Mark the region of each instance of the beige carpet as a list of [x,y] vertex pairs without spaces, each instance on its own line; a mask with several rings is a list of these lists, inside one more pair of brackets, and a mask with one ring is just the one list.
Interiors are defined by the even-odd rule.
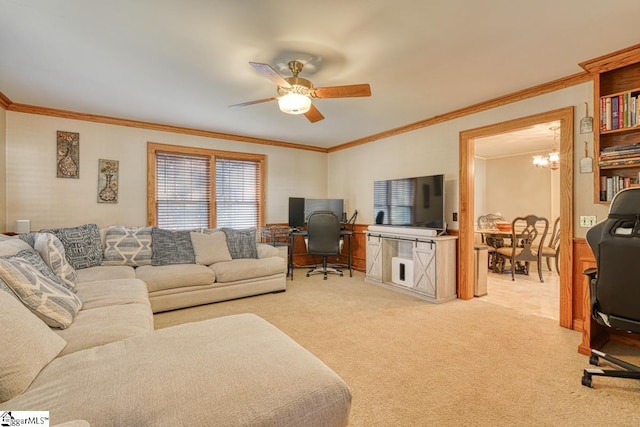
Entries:
[[[363,273],[354,273],[354,278],[331,276],[326,282],[319,277],[305,278],[302,270],[297,270],[295,280],[288,282],[288,292],[261,296],[164,313],[155,316],[156,328],[243,312],[255,313],[268,320],[316,355],[341,376],[351,388],[353,397],[350,426],[516,426],[584,426],[589,425],[640,426],[640,381],[594,378],[594,388],[590,389],[580,385],[582,370],[589,366],[587,357],[576,352],[581,333],[558,327],[556,321],[539,316],[520,314],[517,310],[478,300],[465,301],[457,300],[438,305],[363,282]],[[605,349],[635,362],[640,362],[640,352],[636,349],[612,343]]]

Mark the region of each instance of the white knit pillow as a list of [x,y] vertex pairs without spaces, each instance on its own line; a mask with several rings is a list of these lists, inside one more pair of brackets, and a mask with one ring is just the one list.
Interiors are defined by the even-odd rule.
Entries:
[[78,275],[75,269],[70,265],[65,256],[65,250],[63,244],[54,234],[48,233],[37,233],[34,242],[34,248],[40,255],[49,268],[60,278],[69,289],[74,290]]

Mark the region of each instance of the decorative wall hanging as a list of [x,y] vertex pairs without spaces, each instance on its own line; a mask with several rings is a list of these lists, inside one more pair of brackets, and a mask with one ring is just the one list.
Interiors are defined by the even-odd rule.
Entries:
[[118,183],[119,161],[115,160],[111,160],[99,159],[98,190],[98,203],[117,203],[118,199]]
[[62,178],[79,178],[79,133],[62,131],[57,131],[57,177]]

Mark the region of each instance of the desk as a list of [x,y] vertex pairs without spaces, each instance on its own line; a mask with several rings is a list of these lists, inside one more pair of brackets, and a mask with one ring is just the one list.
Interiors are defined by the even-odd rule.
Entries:
[[[293,260],[293,255],[294,241],[297,236],[307,236],[307,230],[296,230],[294,229],[289,232],[290,243],[289,244],[290,248],[288,258],[288,276],[289,274],[292,281],[293,279],[293,273],[294,269]],[[351,239],[353,235],[353,231],[344,229],[340,233],[341,237],[346,238],[348,247],[348,266],[350,277],[352,277],[352,250]]]

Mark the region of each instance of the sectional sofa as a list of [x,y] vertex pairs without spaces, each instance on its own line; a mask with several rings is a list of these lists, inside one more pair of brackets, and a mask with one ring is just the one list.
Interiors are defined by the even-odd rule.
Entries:
[[[95,225],[49,230],[0,241],[0,329],[11,350],[0,354],[0,411],[49,410],[52,425],[78,420],[92,425],[198,425],[239,426],[244,425],[347,426],[351,400],[350,390],[338,375],[277,328],[253,314],[240,314],[153,331],[153,312],[253,294],[285,290],[286,261],[278,249],[256,243],[254,232],[233,230],[180,233],[165,230],[117,227],[100,231]],[[281,274],[285,283],[278,283]]]

